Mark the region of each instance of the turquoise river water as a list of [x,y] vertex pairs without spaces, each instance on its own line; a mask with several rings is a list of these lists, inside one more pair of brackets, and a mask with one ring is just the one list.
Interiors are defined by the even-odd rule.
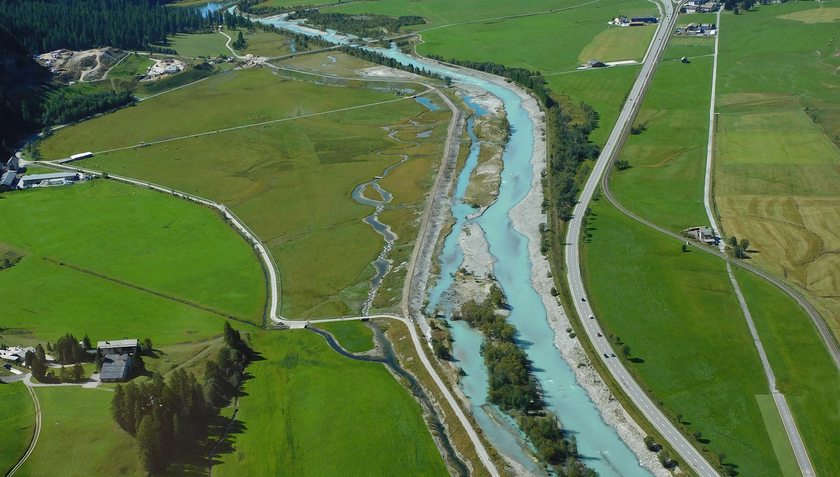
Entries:
[[[516,231],[507,213],[529,193],[533,177],[531,160],[534,149],[534,124],[522,106],[518,95],[512,90],[485,80],[423,63],[394,49],[377,51],[401,62],[451,77],[454,82],[468,83],[483,88],[503,101],[511,129],[511,136],[503,154],[504,168],[497,201],[478,218],[466,219],[475,210],[460,203],[475,161],[469,162],[459,177],[452,211],[458,223],[445,241],[439,280],[430,292],[430,310],[438,306],[446,311],[446,291],[451,285],[462,258],[456,242],[462,226],[470,222],[478,223],[484,231],[492,254],[496,257],[495,274],[512,308],[508,320],[517,327],[517,344],[527,352],[533,364],[533,372],[542,387],[546,407],[557,415],[566,431],[575,435],[579,452],[587,466],[597,471],[602,477],[651,477],[652,473],[640,466],[634,453],[620,439],[616,431],[605,423],[585,390],[578,386],[574,374],[553,344],[554,331],[550,328],[541,298],[531,285],[531,264],[527,249],[527,238]],[[525,454],[521,436],[512,421],[486,402],[487,374],[479,350],[482,335],[455,321],[452,329],[455,340],[454,357],[467,374],[462,380],[462,387],[470,399],[476,419],[494,446],[535,473],[540,471]],[[267,20],[277,26],[308,34],[313,31],[289,22]],[[344,39],[333,32],[320,35],[332,41]],[[477,114],[484,113],[476,105]],[[471,120],[469,133],[473,136]]]

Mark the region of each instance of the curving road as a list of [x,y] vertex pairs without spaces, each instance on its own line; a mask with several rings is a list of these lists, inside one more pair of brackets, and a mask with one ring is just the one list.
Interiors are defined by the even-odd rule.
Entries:
[[608,177],[607,171],[637,113],[674,26],[676,19],[674,6],[667,0],[663,0],[664,13],[654,38],[646,61],[623,106],[617,122],[583,190],[568,229],[565,256],[568,283],[574,305],[590,341],[614,379],[654,427],[682,457],[681,463],[690,466],[700,477],[720,477],[717,472],[679,431],[635,381],[619,359],[612,357],[613,351],[605,337],[599,336],[601,330],[596,320],[592,319],[593,313],[587,301],[581,272],[579,243],[586,209],[594,194],[602,177]]
[[30,445],[27,451],[17,464],[6,474],[6,477],[11,477],[17,472],[33,452],[39,438],[42,426],[42,417],[40,403],[38,398],[33,388],[27,385],[27,388],[33,400],[35,407],[35,412],[36,418],[34,434]]

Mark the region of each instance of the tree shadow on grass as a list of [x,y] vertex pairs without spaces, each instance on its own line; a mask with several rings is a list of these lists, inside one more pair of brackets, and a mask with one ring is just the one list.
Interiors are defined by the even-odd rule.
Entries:
[[631,358],[628,360],[636,364],[640,364],[645,363],[645,360],[641,358],[637,357],[633,357],[635,358]]

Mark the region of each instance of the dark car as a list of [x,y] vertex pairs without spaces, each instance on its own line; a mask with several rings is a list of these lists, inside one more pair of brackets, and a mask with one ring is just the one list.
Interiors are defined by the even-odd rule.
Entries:
[[606,358],[610,358],[609,357],[607,353],[604,353],[604,357]]
[[603,335],[601,333],[597,333],[597,336],[600,337]]
[[589,316],[590,319],[594,319],[594,316],[592,315]]

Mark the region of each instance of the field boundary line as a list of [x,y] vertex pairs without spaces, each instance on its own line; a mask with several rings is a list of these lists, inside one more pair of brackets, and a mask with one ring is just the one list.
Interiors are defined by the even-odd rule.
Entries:
[[[187,139],[206,136],[243,129],[302,119],[335,113],[387,104],[413,99],[413,95],[392,100],[377,102],[315,113],[279,119],[220,129],[171,138],[148,142],[117,148],[94,152],[93,155],[103,154],[137,148],[139,148]],[[61,161],[70,162],[68,157],[54,161]],[[425,94],[425,92],[417,94]]]
[[499,20],[503,20],[527,17],[532,16],[538,16],[551,14],[559,12],[578,8],[599,2],[601,0],[591,0],[591,1],[576,5],[538,12],[534,12],[510,15],[495,17],[478,19],[446,24],[430,28],[419,30],[415,30],[412,34],[418,34],[424,32],[461,25]]
[[42,425],[42,416],[40,402],[34,389],[30,386],[26,386],[33,400],[35,407],[35,428],[32,440],[29,447],[24,455],[20,460],[6,475],[6,477],[12,477],[21,467],[33,452],[38,442]]
[[59,266],[64,267],[99,278],[156,296],[211,313],[249,325],[257,326],[253,323],[233,316],[203,305],[155,291],[98,272],[49,257],[43,257],[43,260]]

